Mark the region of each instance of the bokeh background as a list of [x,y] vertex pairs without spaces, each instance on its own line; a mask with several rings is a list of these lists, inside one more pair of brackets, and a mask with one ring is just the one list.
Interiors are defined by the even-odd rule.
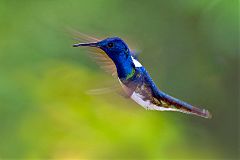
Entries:
[[[115,158],[146,159],[237,159],[239,152],[238,100],[239,96],[239,37],[238,14],[239,4],[237,0],[183,0],[152,0],[148,1],[142,0],[137,1],[119,0],[72,0],[68,1],[60,0],[43,1],[27,0],[0,0],[0,159],[40,158],[63,159],[111,159]],[[97,37],[120,36],[140,52],[140,61],[147,69],[158,86],[164,91],[187,102],[207,108],[212,112],[214,118],[210,120],[178,113],[146,111],[131,101],[115,94],[93,95],[86,94],[87,90],[97,87],[107,86],[111,78],[101,70],[89,58],[85,49],[70,47],[76,42],[66,28],[72,28]]]

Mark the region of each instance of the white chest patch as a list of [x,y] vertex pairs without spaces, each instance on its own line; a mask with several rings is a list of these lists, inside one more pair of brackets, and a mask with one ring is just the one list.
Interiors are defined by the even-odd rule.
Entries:
[[131,96],[131,100],[132,99],[137,103],[146,109],[151,110],[166,111],[178,111],[177,109],[171,108],[167,108],[159,106],[157,106],[149,101],[149,100],[144,101],[143,98],[143,96],[138,93],[134,92],[133,93]]
[[131,56],[132,59],[135,66],[136,67],[142,67],[141,63],[139,62]]
[[[134,92],[133,93],[130,98],[138,104],[144,108],[148,110],[152,110],[165,111],[177,111],[177,109],[169,108],[168,108],[157,106],[152,103],[148,100],[144,101],[143,98],[143,96],[138,93]],[[122,83],[120,79],[118,79],[120,83],[120,84],[123,88],[123,91],[125,87],[126,89],[126,86]]]

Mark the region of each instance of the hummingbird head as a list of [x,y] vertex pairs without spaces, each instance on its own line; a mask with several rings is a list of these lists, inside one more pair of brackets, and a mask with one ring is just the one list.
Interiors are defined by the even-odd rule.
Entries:
[[131,57],[128,46],[127,45],[123,40],[117,37],[110,37],[112,38],[107,38],[103,40],[96,42],[86,43],[82,43],[74,44],[73,47],[85,46],[92,47],[96,47],[101,49],[115,62],[119,60],[125,60],[129,58],[127,57]]
[[135,73],[135,66],[133,62],[132,55],[131,57],[130,51],[126,43],[121,39],[117,37],[113,37],[111,38],[107,38],[103,40],[97,42],[85,43],[74,44],[73,47],[86,46],[91,47],[95,47],[99,48],[105,52],[108,56],[114,63],[117,69],[119,79],[120,78],[125,78],[131,76]]

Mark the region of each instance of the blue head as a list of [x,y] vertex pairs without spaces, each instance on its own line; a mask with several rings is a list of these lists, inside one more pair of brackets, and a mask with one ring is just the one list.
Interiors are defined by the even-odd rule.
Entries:
[[117,37],[113,37],[111,38],[107,38],[101,41],[97,42],[88,43],[84,43],[74,44],[73,47],[85,46],[92,47],[96,47],[102,49],[112,60],[115,64],[116,65],[119,77],[126,77],[131,73],[132,73],[134,66],[131,56],[130,51],[126,43],[121,39]]
[[116,63],[118,63],[118,60],[127,60],[131,56],[129,50],[129,49],[126,43],[121,39],[117,37],[113,37],[111,38],[107,38],[103,40],[98,42],[88,43],[82,43],[72,45],[75,47],[83,46],[96,47],[101,49]]

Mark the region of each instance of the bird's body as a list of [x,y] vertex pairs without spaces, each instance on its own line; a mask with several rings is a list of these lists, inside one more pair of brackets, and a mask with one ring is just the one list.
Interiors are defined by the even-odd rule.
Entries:
[[83,43],[75,44],[74,47],[83,46],[87,46],[99,48],[105,52],[100,54],[106,54],[110,59],[113,63],[117,73],[117,77],[121,85],[126,96],[130,98],[140,105],[146,109],[152,110],[165,111],[177,111],[190,114],[194,114],[202,117],[209,118],[212,116],[208,111],[204,109],[200,109],[180,100],[173,97],[161,91],[155,84],[146,70],[137,59],[135,55],[130,50],[125,42],[121,39],[117,37],[109,38],[97,42],[91,43]]

